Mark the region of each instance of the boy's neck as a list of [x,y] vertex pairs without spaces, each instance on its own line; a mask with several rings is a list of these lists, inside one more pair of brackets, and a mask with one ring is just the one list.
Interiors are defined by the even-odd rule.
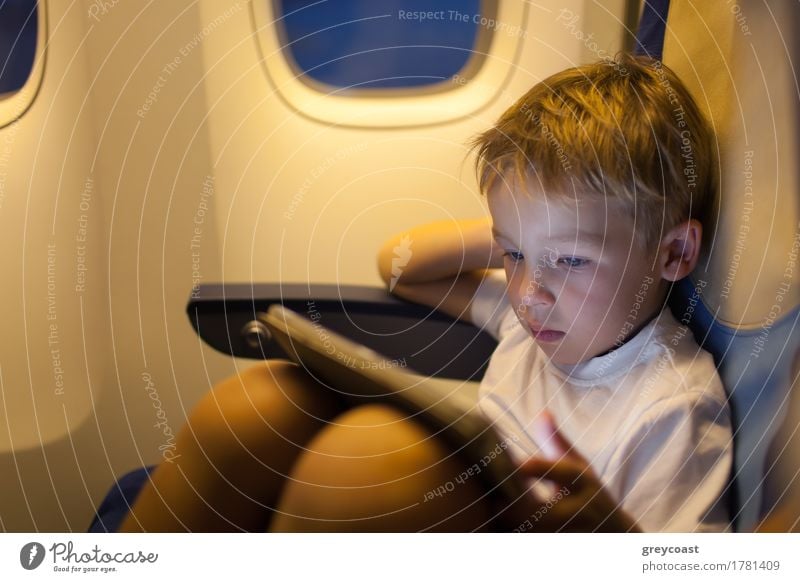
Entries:
[[627,343],[633,338],[637,336],[641,330],[649,324],[654,319],[659,316],[662,310],[658,309],[648,316],[640,318],[637,324],[624,338],[621,342],[617,342],[609,349],[593,357],[595,358],[605,356],[618,349]]
[[627,343],[633,338],[637,336],[641,330],[645,327],[663,311],[667,306],[667,302],[671,288],[667,286],[664,280],[660,280],[660,287],[659,292],[660,297],[653,311],[646,315],[640,314],[634,326],[622,340],[617,342],[607,350],[593,357],[601,357],[609,354],[618,349]]

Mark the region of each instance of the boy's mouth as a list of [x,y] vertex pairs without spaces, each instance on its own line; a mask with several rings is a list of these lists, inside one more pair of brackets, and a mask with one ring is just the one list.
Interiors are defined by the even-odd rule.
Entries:
[[529,324],[529,329],[534,340],[542,342],[553,342],[558,341],[564,337],[565,333],[560,331],[545,329],[541,329]]

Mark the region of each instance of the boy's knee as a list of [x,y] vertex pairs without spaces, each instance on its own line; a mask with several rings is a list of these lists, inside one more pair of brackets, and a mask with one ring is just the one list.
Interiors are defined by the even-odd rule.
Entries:
[[325,393],[325,388],[315,383],[302,369],[293,363],[283,360],[270,360],[253,366],[218,383],[200,402],[190,415],[189,426],[196,441],[208,454],[220,453],[234,459],[236,450],[256,450],[274,442],[274,437],[284,439],[288,442],[304,441],[328,419],[337,412],[336,405]]
[[314,438],[295,466],[279,507],[273,526],[276,530],[331,531],[416,531],[424,529],[469,530],[479,528],[486,520],[485,504],[480,501],[481,491],[476,483],[467,483],[444,498],[439,496],[434,503],[426,499],[426,494],[459,475],[462,465],[438,439],[434,438],[426,428],[395,409],[382,405],[367,405],[352,410],[338,417]]
[[438,441],[434,440],[424,428],[399,410],[385,404],[369,404],[353,408],[334,418],[330,424],[316,436],[310,446],[312,452],[333,462],[353,465],[354,471],[336,476],[330,475],[334,479],[356,479],[360,469],[375,465],[397,474],[398,478],[404,476],[403,467],[411,467],[415,472],[424,462],[436,463],[446,452]]

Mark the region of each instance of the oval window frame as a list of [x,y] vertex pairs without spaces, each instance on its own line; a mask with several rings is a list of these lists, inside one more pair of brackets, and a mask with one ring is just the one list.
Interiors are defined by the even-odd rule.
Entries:
[[282,100],[298,113],[316,121],[342,126],[377,128],[421,126],[447,123],[470,116],[490,103],[509,79],[524,37],[524,26],[527,20],[528,5],[520,2],[499,2],[494,9],[494,21],[519,27],[520,35],[503,32],[481,31],[476,44],[487,52],[478,58],[469,58],[459,82],[448,82],[416,88],[345,90],[301,77],[290,54],[284,50],[279,29],[276,25],[275,3],[269,0],[257,0],[249,4],[261,60],[267,77]]
[[45,2],[37,2],[37,30],[36,47],[33,64],[25,84],[19,89],[4,97],[0,97],[0,128],[10,125],[24,115],[33,103],[39,91],[42,82],[46,56],[47,22],[46,14],[47,10]]

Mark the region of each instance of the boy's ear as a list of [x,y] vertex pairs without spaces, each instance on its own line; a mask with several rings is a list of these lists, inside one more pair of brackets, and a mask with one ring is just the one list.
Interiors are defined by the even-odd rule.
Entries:
[[659,265],[662,278],[669,281],[676,281],[683,278],[692,272],[699,258],[702,236],[702,225],[698,220],[690,219],[680,223],[668,231],[662,239],[659,251]]

